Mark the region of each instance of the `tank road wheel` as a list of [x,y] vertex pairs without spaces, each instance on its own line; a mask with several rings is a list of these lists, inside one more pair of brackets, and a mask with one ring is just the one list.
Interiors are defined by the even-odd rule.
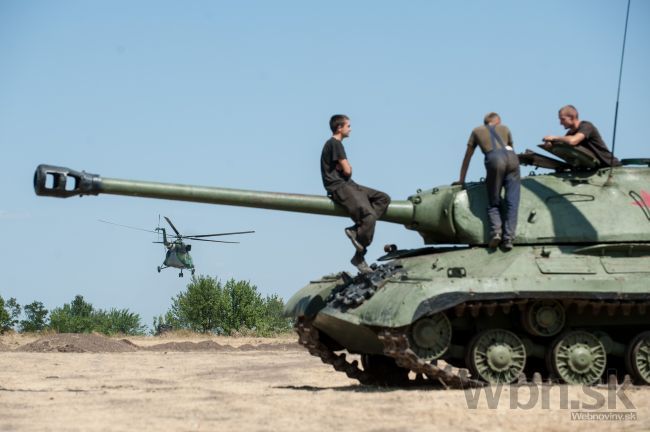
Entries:
[[470,343],[466,358],[466,363],[473,375],[489,383],[511,383],[516,381],[524,369],[526,361],[526,351],[524,345],[518,336],[509,331],[501,329],[490,329],[477,334]]
[[550,358],[550,369],[554,371],[564,382],[571,384],[580,384],[591,385],[597,382],[600,378],[605,370],[606,364],[606,351],[603,345],[597,337],[585,331],[570,331],[559,337],[553,345],[553,349],[549,352]]
[[379,385],[388,386],[405,386],[409,384],[409,370],[398,366],[393,358],[387,357],[382,355],[362,354],[361,359],[364,371],[373,376],[373,377]]
[[566,316],[564,307],[560,302],[553,300],[541,300],[530,303],[522,317],[524,328],[531,334],[537,336],[553,336],[559,333],[564,327],[566,320]]
[[444,313],[436,313],[434,315],[420,319],[411,325],[408,335],[411,349],[421,358],[426,361],[429,361],[437,359],[447,352],[451,341],[452,330],[451,323]]
[[650,331],[646,331],[636,336],[630,343],[627,348],[625,358],[628,372],[632,375],[634,381],[640,384],[650,384]]

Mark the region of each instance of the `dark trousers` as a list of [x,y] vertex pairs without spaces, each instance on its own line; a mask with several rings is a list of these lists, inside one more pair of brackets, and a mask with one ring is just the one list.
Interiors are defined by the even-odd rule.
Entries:
[[[490,223],[490,238],[496,234],[502,234],[504,240],[514,240],[516,232],[518,212],[520,197],[520,173],[518,157],[514,152],[503,149],[497,149],[485,154],[486,181],[488,196],[488,215]],[[505,188],[504,205],[505,220],[502,224],[501,209],[501,188]]]
[[386,193],[363,186],[357,184],[350,180],[336,190],[331,195],[333,201],[345,207],[356,226],[357,230],[357,241],[361,244],[366,247],[370,245],[373,239],[376,221],[384,215],[390,202],[390,198]]

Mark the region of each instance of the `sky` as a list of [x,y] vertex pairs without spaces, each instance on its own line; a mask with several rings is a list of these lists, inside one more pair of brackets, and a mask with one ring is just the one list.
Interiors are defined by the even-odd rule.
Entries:
[[[395,200],[405,199],[416,191],[456,181],[469,134],[488,111],[497,111],[512,131],[516,150],[535,149],[545,135],[563,133],[556,111],[569,102],[578,108],[581,118],[593,122],[611,147],[627,1],[621,0],[526,1],[512,0],[306,2],[302,1],[44,1],[0,0],[0,147],[2,151],[0,217],[0,296],[26,304],[38,299],[50,309],[71,301],[79,293],[97,308],[126,308],[141,315],[146,325],[169,308],[172,298],[185,289],[190,278],[179,278],[173,268],[156,273],[165,255],[154,235],[101,223],[98,219],[149,229],[157,227],[160,216],[168,216],[184,234],[256,230],[233,245],[194,242],[192,253],[198,273],[221,279],[250,280],[263,295],[278,294],[286,300],[310,281],[342,270],[351,271],[352,246],[342,230],[351,223],[344,218],[212,205],[114,196],[59,199],[35,196],[31,181],[37,164],[60,165],[109,177],[245,189],[324,195],[318,164],[322,145],[329,137],[328,119],[335,112],[351,117],[352,134],[344,143],[357,182],[386,192]],[[650,112],[650,1],[632,0],[621,88],[616,141],[617,157],[650,157],[645,131]],[[395,224],[380,222],[367,258],[370,263],[382,254],[383,244],[393,243],[404,249],[423,246],[418,234]],[[473,156],[467,179],[476,181],[485,175],[480,154]]]

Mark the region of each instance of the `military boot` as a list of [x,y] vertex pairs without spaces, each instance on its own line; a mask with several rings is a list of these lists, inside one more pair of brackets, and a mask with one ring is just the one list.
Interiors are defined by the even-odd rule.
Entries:
[[365,247],[363,253],[356,252],[350,262],[360,271],[358,272],[365,274],[372,273],[373,270],[369,267],[364,258],[365,254]]
[[351,241],[356,250],[361,253],[365,253],[365,247],[358,242],[357,237],[357,226],[355,225],[344,229],[346,235]]

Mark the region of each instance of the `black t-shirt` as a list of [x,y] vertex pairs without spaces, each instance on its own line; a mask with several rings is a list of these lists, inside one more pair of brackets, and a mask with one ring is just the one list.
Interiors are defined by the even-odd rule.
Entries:
[[349,180],[341,172],[336,169],[339,160],[347,158],[342,142],[332,137],[325,143],[322,151],[320,165],[323,184],[326,190],[330,193],[335,191]]
[[[588,150],[599,160],[602,166],[612,166],[612,155],[603,140],[598,130],[591,122],[585,121],[581,121],[578,127],[575,131],[570,131],[565,135],[570,136],[580,133],[584,134],[585,138],[577,145]],[[620,165],[619,159],[614,158],[613,163],[614,167]]]

